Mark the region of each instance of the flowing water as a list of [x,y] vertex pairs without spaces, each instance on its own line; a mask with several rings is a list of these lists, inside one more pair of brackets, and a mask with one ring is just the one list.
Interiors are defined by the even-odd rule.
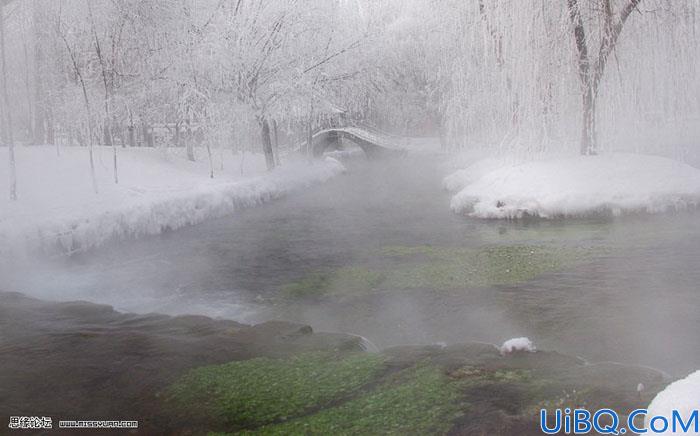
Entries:
[[500,222],[477,220],[455,215],[449,210],[449,194],[441,190],[441,179],[447,172],[445,158],[412,157],[386,162],[350,161],[348,173],[322,185],[255,209],[158,236],[112,245],[68,259],[47,259],[29,264],[6,265],[0,273],[0,287],[54,300],[80,299],[111,304],[121,310],[139,312],[192,313],[231,318],[250,323],[271,319],[305,322],[322,331],[340,331],[362,335],[381,348],[398,344],[480,341],[496,343],[515,336],[529,336],[538,347],[578,355],[592,361],[614,361],[651,366],[679,376],[700,367],[700,217],[697,213],[558,221]]

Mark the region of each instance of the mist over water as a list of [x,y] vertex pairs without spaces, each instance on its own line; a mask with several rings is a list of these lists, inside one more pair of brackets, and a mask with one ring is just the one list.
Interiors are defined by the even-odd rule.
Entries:
[[[352,161],[348,173],[318,187],[299,192],[277,202],[167,234],[112,245],[70,258],[43,259],[2,265],[0,272],[0,289],[17,291],[52,300],[82,299],[111,304],[122,311],[202,314],[253,323],[276,319],[304,322],[321,331],[339,331],[363,335],[381,348],[399,344],[480,341],[497,343],[514,336],[529,336],[538,347],[578,355],[592,361],[613,361],[652,366],[678,376],[700,366],[700,317],[696,316],[700,301],[697,285],[700,281],[700,223],[697,213],[556,221],[497,222],[456,216],[449,209],[449,195],[440,189],[447,161],[446,157],[411,156],[405,159],[385,162]],[[327,281],[345,274],[362,274],[366,271],[403,271],[410,275],[412,264],[400,256],[386,256],[386,250],[476,250],[494,246],[541,246],[557,250],[584,250],[589,255],[517,283],[432,287],[425,284],[387,280],[367,285],[367,289],[335,290],[334,294],[291,299],[286,291],[293,283],[308,283],[308,278],[322,277]],[[346,286],[347,282],[322,284],[327,287]]]
[[58,435],[129,427],[132,434],[364,434],[535,435],[562,423],[555,432],[581,431],[581,408],[599,425],[619,414],[617,435],[632,430],[633,410],[645,410],[651,431],[664,413],[674,428],[679,413],[700,407],[700,0],[233,0],[1,0],[0,5],[0,341],[0,426],[10,429],[54,429]]

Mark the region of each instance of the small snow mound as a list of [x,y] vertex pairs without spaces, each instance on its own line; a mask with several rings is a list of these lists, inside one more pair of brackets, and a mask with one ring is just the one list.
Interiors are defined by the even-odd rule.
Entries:
[[[676,410],[684,423],[688,422],[693,414],[698,414],[700,409],[700,369],[684,379],[679,380],[670,384],[662,391],[657,394],[648,407],[648,412],[645,419],[645,428],[649,429],[650,421],[654,416],[663,416],[668,420],[669,426],[665,432],[655,434],[671,435],[676,434],[700,434],[696,430],[698,428],[692,425],[688,432],[684,432],[677,424],[675,433],[671,425],[673,421],[673,414]],[[664,426],[661,420],[659,423],[655,425],[655,429],[659,429]]]
[[510,339],[504,342],[500,348],[501,355],[506,355],[511,354],[517,352],[534,352],[536,351],[535,347],[530,339],[526,337],[519,337]]

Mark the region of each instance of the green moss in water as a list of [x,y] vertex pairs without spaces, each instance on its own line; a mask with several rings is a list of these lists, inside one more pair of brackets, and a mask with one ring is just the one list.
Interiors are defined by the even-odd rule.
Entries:
[[387,277],[384,273],[361,267],[344,267],[328,273],[313,272],[298,281],[287,284],[282,289],[283,296],[290,298],[298,299],[320,297],[326,295],[338,295],[346,293],[363,293],[378,288]]
[[307,353],[287,359],[261,358],[193,369],[171,386],[166,393],[167,402],[176,412],[209,422],[214,427],[253,428],[264,424],[287,419],[301,414],[351,393],[375,378],[384,367],[384,359],[378,355],[360,353],[342,356],[326,353]]
[[300,280],[282,287],[282,295],[287,298],[300,299],[327,296],[356,296],[384,290],[405,289],[427,289],[446,290],[516,284],[530,280],[541,274],[562,269],[595,254],[597,250],[576,247],[522,244],[524,245],[493,245],[477,248],[469,248],[436,246],[395,246],[385,247],[375,254],[379,257],[375,268],[357,266],[341,268],[330,272],[311,272]]
[[375,389],[335,407],[329,408],[312,415],[280,424],[261,427],[256,434],[273,435],[302,434],[311,435],[331,435],[382,434],[392,435],[411,434],[446,434],[452,426],[451,421],[459,415],[461,409],[458,386],[436,368],[431,366],[419,366],[401,372]]
[[475,249],[468,249],[444,247],[388,247],[382,251],[388,256],[407,256],[407,264],[397,267],[388,277],[387,282],[398,288],[423,288],[454,289],[475,286],[486,286],[514,284],[530,280],[543,273],[560,269],[582,259],[586,254],[584,250],[575,248],[529,245],[494,245]]
[[443,258],[466,251],[465,249],[436,246],[386,246],[381,249],[380,252],[383,256],[397,257],[416,256],[423,256],[429,258]]
[[528,383],[532,381],[531,371],[518,369],[512,370],[505,369],[493,370],[487,370],[483,368],[469,366],[465,366],[453,371],[449,374],[452,378],[469,383],[481,383],[485,382],[506,383]]
[[284,295],[291,298],[304,298],[319,297],[325,295],[329,290],[332,284],[330,275],[316,272],[314,272],[307,275],[298,281],[293,282],[283,286],[282,290]]
[[386,274],[382,272],[370,270],[371,269],[360,267],[346,267],[340,269],[335,272],[334,283],[337,290],[342,290],[346,289],[351,291],[370,290],[379,288],[386,278]]

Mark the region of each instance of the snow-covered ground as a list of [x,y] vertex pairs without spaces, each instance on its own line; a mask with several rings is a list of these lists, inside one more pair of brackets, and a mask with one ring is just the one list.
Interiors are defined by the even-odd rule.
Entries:
[[198,162],[187,161],[183,149],[119,148],[119,185],[113,182],[111,148],[96,148],[95,166],[99,193],[95,193],[92,187],[86,148],[70,147],[61,148],[59,157],[54,147],[21,147],[17,148],[18,201],[9,201],[9,177],[6,159],[0,169],[0,255],[38,249],[46,251],[67,253],[88,249],[114,239],[134,238],[198,223],[209,218],[224,216],[238,209],[255,205],[283,196],[289,191],[325,181],[345,170],[341,163],[330,158],[312,164],[302,158],[286,157],[281,167],[267,173],[263,156],[248,153],[243,156],[214,152],[215,177],[210,179],[207,155],[199,150]]
[[[656,416],[662,416],[666,418],[668,425],[666,431],[653,433],[666,435],[677,434],[698,434],[698,415],[700,408],[700,370],[685,378],[672,383],[659,393],[655,397],[647,408],[648,412],[646,416],[645,423],[646,428],[650,429],[652,419]],[[693,423],[687,431],[681,428],[676,421],[675,430],[673,425],[674,421],[673,416],[675,410],[686,425],[689,420]],[[661,429],[665,426],[662,419],[652,425],[654,425],[653,430]]]
[[656,156],[621,153],[610,153],[597,156],[581,156],[515,163],[490,159],[479,161],[467,168],[456,172],[446,178],[443,183],[446,188],[458,192],[452,199],[451,207],[455,212],[482,218],[520,218],[527,215],[548,218],[608,213],[615,215],[633,212],[646,212],[651,213],[692,208],[700,205],[700,170],[674,160]]
[[443,179],[443,188],[452,192],[457,192],[469,185],[475,182],[489,172],[505,166],[507,162],[502,159],[492,158],[483,158],[471,164],[465,168],[456,171]]

